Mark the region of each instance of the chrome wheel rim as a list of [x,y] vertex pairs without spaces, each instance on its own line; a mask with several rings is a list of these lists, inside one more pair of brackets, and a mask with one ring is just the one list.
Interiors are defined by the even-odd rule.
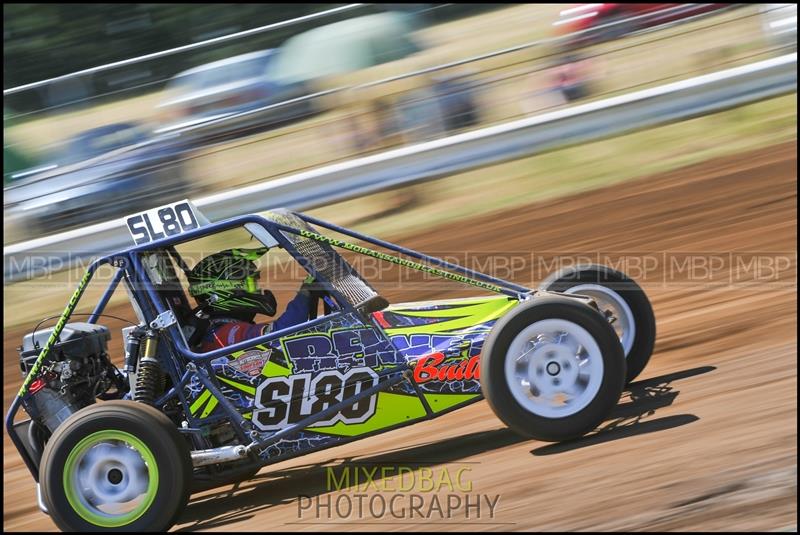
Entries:
[[126,432],[108,430],[94,433],[80,441],[71,452],[65,464],[64,483],[67,498],[73,508],[84,520],[101,527],[121,527],[139,518],[153,503],[158,484],[158,472],[152,451],[139,439]]
[[506,354],[505,365],[506,381],[515,400],[527,411],[546,418],[560,418],[570,416],[584,409],[596,396],[602,383],[604,368],[602,355],[598,344],[588,331],[576,323],[562,319],[553,318],[535,322],[524,329],[513,339]]
[[601,312],[606,313],[610,312],[616,320],[611,325],[619,337],[626,359],[630,353],[636,334],[636,327],[634,317],[631,309],[625,300],[618,293],[607,287],[597,284],[582,284],[570,288],[563,293],[578,294],[593,298]]

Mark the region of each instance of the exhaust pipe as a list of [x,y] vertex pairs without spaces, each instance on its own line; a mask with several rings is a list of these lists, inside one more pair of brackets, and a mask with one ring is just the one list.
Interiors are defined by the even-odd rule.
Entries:
[[194,467],[204,466],[208,465],[235,461],[244,458],[247,454],[245,446],[241,445],[235,446],[225,446],[217,448],[203,450],[199,450],[191,452],[191,459]]

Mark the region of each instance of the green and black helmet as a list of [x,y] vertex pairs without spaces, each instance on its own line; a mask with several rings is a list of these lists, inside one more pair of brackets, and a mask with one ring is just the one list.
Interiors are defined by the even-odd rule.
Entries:
[[211,315],[232,317],[250,322],[256,314],[274,315],[277,307],[276,299],[271,291],[267,290],[260,291],[257,282],[260,273],[254,261],[265,254],[270,248],[264,247],[255,249],[230,249],[219,252],[202,259],[188,274],[189,292],[197,301],[203,311]]

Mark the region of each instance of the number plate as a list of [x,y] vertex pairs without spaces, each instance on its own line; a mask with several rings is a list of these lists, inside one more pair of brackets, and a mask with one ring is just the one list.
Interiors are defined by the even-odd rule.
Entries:
[[184,200],[158,207],[130,216],[126,220],[127,227],[136,245],[140,245],[168,237],[174,236],[200,227],[203,220],[202,216],[199,217],[190,201]]

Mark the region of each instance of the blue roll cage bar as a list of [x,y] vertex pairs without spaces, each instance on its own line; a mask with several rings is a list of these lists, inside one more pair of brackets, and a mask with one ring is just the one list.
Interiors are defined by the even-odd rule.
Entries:
[[[344,314],[353,314],[374,329],[390,346],[394,347],[384,329],[370,316],[361,313],[322,276],[283,233],[301,234],[300,230],[254,214],[249,214],[205,225],[181,234],[157,240],[102,257],[92,262],[87,269],[84,283],[71,302],[72,307],[82,298],[85,288],[100,266],[110,264],[118,269],[88,319],[88,323],[96,323],[120,282],[124,279],[148,326],[159,315],[168,311],[143,266],[139,255],[156,250],[169,250],[174,253],[174,246],[252,222],[265,229],[302,267],[323,284],[339,306],[338,310],[306,322],[204,353],[196,353],[186,346],[180,326],[174,323],[166,328],[171,333],[170,344],[158,344],[158,359],[171,378],[172,387],[155,402],[158,407],[176,396],[183,407],[189,426],[178,430],[190,433],[194,440],[198,440],[199,424],[207,425],[218,421],[229,420],[238,437],[250,450],[254,448],[260,450],[310,425],[404,380],[411,368],[408,364],[398,366],[380,374],[376,385],[266,437],[258,441],[254,432],[246,431],[252,426],[221,392],[210,366],[210,360],[275,340],[301,329],[312,327]],[[499,286],[500,293],[522,300],[533,291],[529,288],[473,270],[297,212],[292,213],[308,223],[420,260],[438,268],[442,268]],[[225,413],[215,418],[194,418],[182,388],[196,376],[218,401]],[[7,431],[33,477],[38,482],[37,464],[29,454],[14,426],[14,419],[22,404],[22,397],[18,394],[13,400],[5,421]],[[177,369],[177,362],[169,352],[169,345],[188,363],[184,372]],[[416,384],[411,382],[429,417],[434,417],[433,412]]]

